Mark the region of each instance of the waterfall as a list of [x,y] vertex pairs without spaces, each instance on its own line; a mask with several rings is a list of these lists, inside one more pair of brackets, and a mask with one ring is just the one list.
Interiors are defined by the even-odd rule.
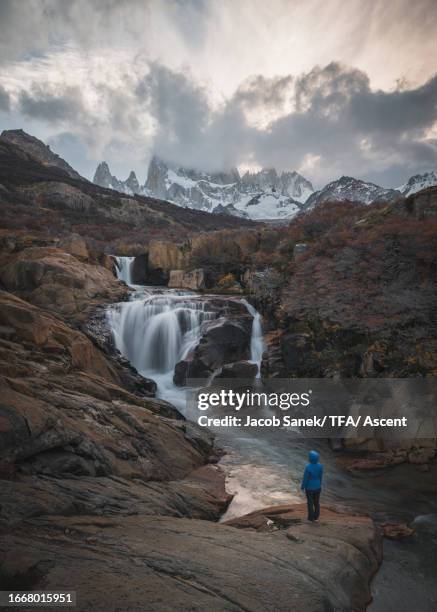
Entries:
[[129,257],[115,256],[116,264],[116,272],[118,280],[124,281],[128,285],[132,285],[132,267],[135,257]]
[[152,378],[157,382],[159,396],[180,406],[184,398],[184,391],[175,387],[173,383],[174,366],[189,354],[199,342],[203,332],[204,323],[217,318],[217,312],[209,310],[207,302],[202,298],[187,292],[170,292],[146,295],[138,290],[131,301],[113,306],[107,311],[108,322],[112,330],[116,347],[134,366],[142,375]]
[[250,361],[258,365],[258,379],[260,376],[262,358],[265,347],[262,329],[262,319],[261,315],[250,303],[245,300],[243,301],[249,313],[253,318],[250,347]]
[[[107,311],[108,324],[112,330],[116,347],[143,376],[154,379],[158,386],[158,396],[175,404],[178,408],[184,409],[185,391],[173,384],[174,369],[177,363],[187,357],[198,344],[204,332],[205,324],[217,318],[220,314],[215,310],[209,309],[208,300],[189,291],[161,290],[157,293],[153,293],[151,288],[135,286],[136,291],[132,294],[131,301],[113,305]],[[260,367],[264,347],[260,314],[250,304],[242,300],[253,319],[250,348],[250,359]],[[124,260],[133,258],[118,258]]]

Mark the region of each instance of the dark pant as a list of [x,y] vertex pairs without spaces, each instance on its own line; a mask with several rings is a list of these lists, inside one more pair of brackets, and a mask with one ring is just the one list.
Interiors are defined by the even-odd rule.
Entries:
[[306,490],[307,501],[308,511],[308,520],[313,521],[318,519],[320,514],[320,490],[316,490],[314,491],[310,490]]

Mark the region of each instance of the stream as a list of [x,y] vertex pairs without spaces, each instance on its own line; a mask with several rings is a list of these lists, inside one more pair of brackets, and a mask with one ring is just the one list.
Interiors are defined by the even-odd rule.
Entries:
[[[403,464],[394,469],[355,475],[348,474],[339,465],[326,440],[310,440],[289,435],[287,429],[267,428],[231,428],[214,429],[218,444],[226,452],[219,463],[226,473],[226,489],[235,496],[222,520],[238,516],[269,505],[302,502],[304,498],[300,491],[300,483],[310,447],[320,452],[325,468],[323,502],[340,504],[359,512],[369,513],[378,522],[414,522],[415,534],[403,541],[384,541],[384,562],[373,582],[373,600],[367,609],[372,612],[435,611],[437,607],[437,503],[435,492],[437,465],[433,464],[429,473],[419,476],[414,465]],[[117,261],[117,276],[133,289],[130,301],[112,305],[106,313],[117,348],[143,376],[156,380],[157,396],[172,403],[188,418],[193,417],[186,412],[186,389],[174,385],[173,378],[175,364],[185,358],[198,343],[207,324],[217,318],[217,311],[210,307],[210,300],[224,297],[165,288],[140,286],[132,283],[131,270],[133,258],[119,257]],[[244,298],[231,298],[242,303],[253,318],[250,349],[252,362],[260,365],[264,346],[261,315]]]

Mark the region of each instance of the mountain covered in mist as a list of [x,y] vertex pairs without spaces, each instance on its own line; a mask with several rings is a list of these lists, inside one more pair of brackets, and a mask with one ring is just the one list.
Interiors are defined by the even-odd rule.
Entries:
[[295,171],[279,173],[272,168],[253,173],[247,172],[241,176],[236,167],[227,172],[208,173],[169,164],[154,155],[149,165],[146,182],[141,187],[133,171],[126,181],[121,181],[112,175],[106,162],[100,163],[94,177],[94,183],[130,194],[136,193],[170,201],[180,206],[220,214],[227,214],[256,220],[265,219],[285,219],[290,218],[300,211],[304,203],[314,190],[310,182]]

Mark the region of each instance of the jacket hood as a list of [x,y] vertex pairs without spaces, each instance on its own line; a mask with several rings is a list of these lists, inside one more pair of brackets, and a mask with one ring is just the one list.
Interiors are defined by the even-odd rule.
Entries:
[[318,463],[319,457],[319,453],[316,451],[313,450],[309,452],[309,459],[310,463],[314,464]]

